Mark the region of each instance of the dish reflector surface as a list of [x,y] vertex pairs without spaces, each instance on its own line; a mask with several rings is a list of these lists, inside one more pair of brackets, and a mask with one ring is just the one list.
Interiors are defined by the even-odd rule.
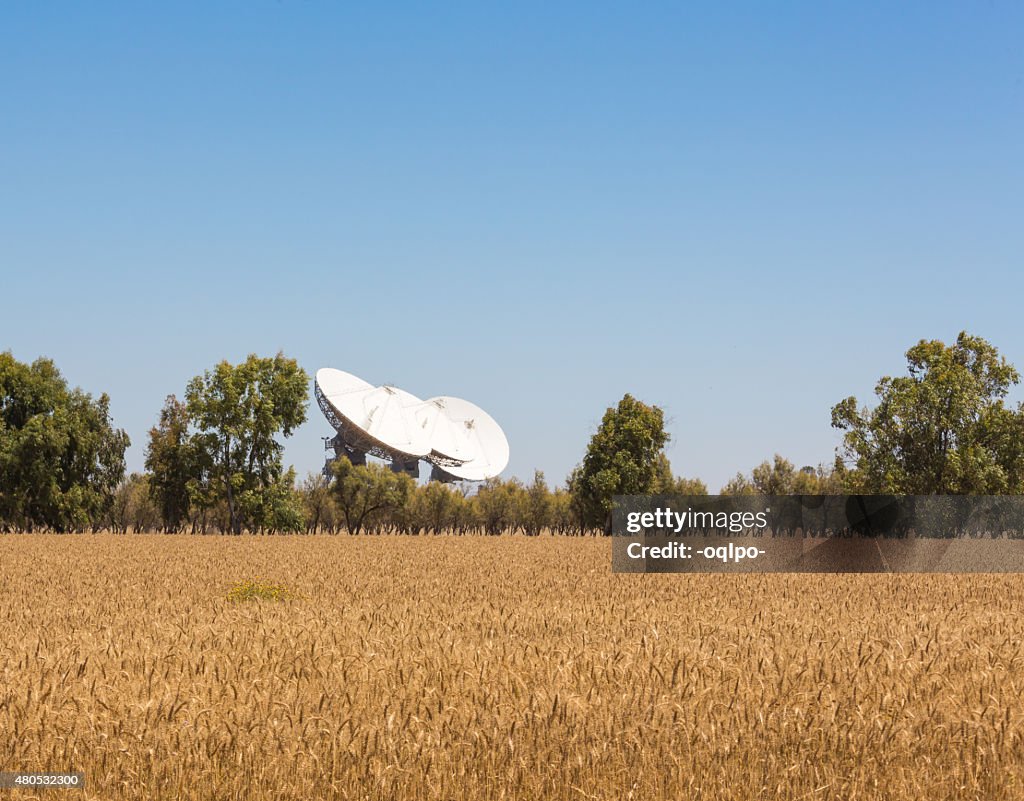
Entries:
[[322,368],[317,371],[315,378],[316,383],[327,397],[373,388],[372,384],[352,374],[333,368]]
[[477,444],[464,424],[453,420],[447,413],[443,403],[437,399],[430,399],[411,411],[419,424],[429,434],[431,446],[431,458],[444,465],[458,465],[477,458],[480,454]]
[[354,446],[362,446],[370,452],[421,458],[429,454],[431,449],[429,433],[418,427],[409,409],[423,403],[421,399],[395,387],[375,387],[359,378],[339,370],[325,368],[317,371],[316,382],[322,396],[339,421],[343,436]]
[[427,404],[436,404],[458,428],[462,429],[476,448],[478,452],[476,456],[462,464],[455,466],[443,465],[441,469],[458,479],[473,481],[478,481],[498,475],[506,468],[509,458],[509,446],[504,433],[498,423],[481,408],[466,400],[448,396],[439,396],[428,400]]

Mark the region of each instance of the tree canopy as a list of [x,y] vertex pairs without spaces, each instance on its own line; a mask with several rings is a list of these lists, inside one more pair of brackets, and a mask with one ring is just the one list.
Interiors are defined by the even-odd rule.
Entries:
[[586,526],[603,526],[606,532],[610,532],[614,495],[646,494],[657,491],[659,483],[659,457],[670,436],[665,432],[663,411],[659,407],[648,405],[626,393],[616,407],[607,408],[600,425],[590,441],[583,461],[570,478],[570,487],[578,507],[582,523]]
[[203,473],[200,464],[200,456],[189,435],[189,419],[186,405],[170,394],[161,411],[158,424],[150,429],[145,459],[145,467],[149,473],[148,492],[159,508],[165,531],[175,532],[179,530],[187,518],[191,506],[189,482]]
[[52,361],[41,357],[30,365],[18,362],[10,352],[0,353],[0,526],[26,530],[45,528],[60,532],[85,529],[97,523],[110,509],[116,488],[125,473],[125,453],[130,441],[125,431],[112,428],[107,394],[97,399],[77,388],[71,389]]
[[755,467],[748,476],[740,473],[728,481],[721,491],[722,495],[833,495],[842,493],[842,486],[834,470],[827,469],[823,466],[805,466],[797,469],[792,461],[776,453],[771,461],[765,460]]
[[416,486],[414,480],[403,472],[396,472],[383,465],[371,463],[363,465],[353,465],[349,459],[343,456],[332,463],[332,470],[335,480],[333,489],[336,503],[346,523],[346,527],[351,534],[358,534],[365,527],[381,518],[404,509]]
[[908,376],[880,378],[874,391],[879,402],[874,409],[860,408],[855,397],[848,397],[832,408],[832,425],[846,432],[835,465],[849,491],[868,493],[921,494],[987,494],[1020,493],[1024,488],[1024,411],[1006,407],[1004,400],[1010,388],[1021,379],[1017,371],[987,340],[961,332],[953,346],[937,340],[921,341],[907,352]]
[[[284,473],[282,461],[283,445],[277,441],[276,434],[287,438],[306,418],[309,376],[295,361],[280,353],[271,359],[251,355],[237,366],[225,361],[189,382],[186,391],[186,414],[194,431],[189,438],[189,453],[176,455],[172,465],[183,459],[191,459],[190,502],[210,507],[221,499],[226,503],[230,530],[237,535],[245,527],[256,528],[275,525],[283,519],[301,528],[301,510],[290,494],[294,486],[294,472]],[[173,483],[173,477],[164,476],[159,480]]]

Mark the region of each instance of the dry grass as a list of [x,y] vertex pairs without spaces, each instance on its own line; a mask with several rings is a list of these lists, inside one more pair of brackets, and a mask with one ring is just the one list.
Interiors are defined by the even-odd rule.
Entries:
[[[1024,580],[1018,576],[612,576],[608,541],[504,538],[203,537],[0,536],[0,770],[84,770],[87,798],[108,799],[819,799],[1024,798]],[[296,594],[292,600],[229,601],[231,586],[259,576]]]

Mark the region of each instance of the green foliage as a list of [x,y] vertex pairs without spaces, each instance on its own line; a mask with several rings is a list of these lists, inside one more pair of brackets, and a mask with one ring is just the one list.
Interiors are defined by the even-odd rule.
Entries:
[[225,361],[189,382],[186,392],[187,417],[195,429],[182,460],[191,460],[190,502],[207,508],[222,500],[227,504],[229,530],[238,535],[244,528],[277,530],[280,525],[301,529],[301,501],[288,497],[294,486],[294,474],[283,475],[282,446],[275,438],[278,432],[287,438],[305,420],[308,395],[308,374],[294,361],[280,353],[272,359],[251,355],[238,366]]
[[335,531],[340,527],[329,522],[335,514],[349,533],[401,532],[406,534],[481,533],[496,535],[521,533],[532,536],[546,533],[572,534],[579,531],[571,504],[571,495],[562,488],[550,489],[539,470],[530,485],[525,486],[517,479],[491,478],[477,487],[475,494],[466,494],[465,489],[434,481],[417,486],[407,475],[393,473],[387,466],[371,463],[363,467],[355,467],[343,459],[332,464],[337,479],[329,485],[329,502],[325,504],[320,496],[324,486],[321,479],[309,476],[301,491],[308,509],[322,508],[320,530]]
[[494,535],[506,532],[515,532],[524,528],[524,517],[523,512],[526,508],[528,495],[521,482],[514,478],[506,481],[496,478],[491,478],[484,482],[473,499],[479,521],[486,533]]
[[460,491],[449,485],[437,482],[430,482],[425,485],[416,487],[411,495],[405,511],[401,517],[403,529],[410,533],[425,533],[435,534],[458,529],[467,519],[467,501]]
[[108,397],[104,393],[97,399],[77,388],[71,390],[52,361],[42,358],[29,365],[16,361],[10,352],[0,353],[0,526],[28,530],[44,528],[62,532],[99,526],[111,508],[115,490],[125,473],[124,453],[130,442],[127,434],[111,426]]
[[321,472],[308,474],[298,492],[303,504],[307,532],[314,533],[321,530],[334,531],[337,527],[338,512],[330,486],[330,478]]
[[257,578],[256,579],[239,582],[232,586],[226,596],[229,601],[238,602],[266,600],[271,601],[286,601],[299,599],[302,597],[283,585]]
[[607,534],[610,530],[613,495],[650,494],[659,486],[659,457],[669,438],[664,428],[664,416],[660,407],[647,405],[627,394],[616,407],[607,410],[597,431],[592,438],[582,463],[570,476],[570,486],[583,526],[602,526]]
[[921,341],[907,352],[908,376],[881,378],[875,388],[878,404],[873,410],[859,408],[855,397],[846,398],[832,409],[832,425],[846,432],[835,466],[850,492],[908,494],[989,494],[1018,493],[1024,490],[1024,450],[1020,441],[1024,428],[1024,412],[1007,408],[1003,401],[1010,387],[1019,382],[1019,373],[985,340],[962,332],[952,347],[938,341]]
[[272,532],[295,533],[304,530],[306,521],[303,499],[295,487],[296,475],[293,468],[289,468],[283,475],[264,485],[244,489],[238,496],[238,509],[242,517],[249,522],[251,528],[256,531],[266,530]]
[[521,496],[525,511],[523,523],[523,531],[530,536],[537,536],[552,525],[554,512],[554,503],[542,471],[536,470],[534,474],[534,479],[530,486],[526,488],[525,495]]
[[572,496],[569,491],[561,488],[556,488],[551,494],[551,528],[553,533],[561,535],[578,534],[583,533],[578,524],[578,517],[574,509]]
[[798,473],[793,463],[776,453],[772,462],[764,461],[752,470],[752,483],[756,493],[770,495],[782,495],[793,494]]
[[656,494],[699,495],[708,495],[707,485],[701,480],[679,477],[674,475],[668,457],[662,452],[657,457],[655,481],[651,491]]
[[379,526],[391,516],[396,516],[405,509],[416,485],[411,477],[404,473],[398,473],[380,464],[353,465],[348,458],[342,457],[331,464],[335,480],[333,487],[335,501],[350,534],[358,534],[365,528],[379,530]]
[[735,476],[727,482],[720,491],[720,495],[751,495],[756,494],[752,479],[739,471]]
[[152,497],[150,482],[150,476],[132,472],[116,489],[109,514],[108,527],[116,533],[138,533],[155,530],[159,526],[161,514]]
[[202,456],[189,435],[189,422],[187,406],[174,396],[169,395],[161,412],[158,425],[150,429],[144,465],[150,476],[149,489],[152,498],[159,508],[164,530],[171,532],[179,531],[189,515],[191,502],[188,483],[203,472],[200,468]]
[[792,462],[776,453],[771,463],[766,460],[752,470],[749,476],[739,473],[721,489],[721,495],[749,495],[754,494],[777,495],[813,495],[836,494],[842,492],[842,485],[835,473],[820,466],[816,468],[808,466],[797,469]]
[[806,495],[835,495],[842,494],[844,490],[841,478],[833,468],[820,464],[816,467],[812,466],[804,466],[794,476],[791,494]]

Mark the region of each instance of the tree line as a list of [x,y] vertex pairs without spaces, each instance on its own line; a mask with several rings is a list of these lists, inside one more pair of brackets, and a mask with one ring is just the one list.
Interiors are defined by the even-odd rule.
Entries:
[[[605,413],[580,462],[562,486],[550,487],[539,470],[530,483],[497,477],[472,488],[430,482],[422,485],[383,464],[354,465],[343,458],[332,463],[327,474],[309,474],[300,483],[293,468],[283,467],[283,443],[307,418],[310,376],[292,358],[250,356],[238,365],[224,361],[188,382],[181,397],[169,395],[146,439],[145,472],[126,475],[127,434],[112,425],[107,394],[94,397],[69,385],[49,358],[24,364],[0,352],[0,530],[232,533],[458,533],[585,534],[609,531],[615,494],[708,494],[704,481],[675,476],[664,450],[669,440],[661,408],[626,395]],[[868,409],[851,396],[831,408],[831,424],[845,434],[832,464],[799,467],[779,454],[728,481],[719,494],[1021,494],[1024,490],[1024,405],[1009,406],[1005,398],[1021,376],[986,340],[962,332],[953,345],[923,340],[906,352],[908,375],[881,378],[875,387],[876,405]]]

